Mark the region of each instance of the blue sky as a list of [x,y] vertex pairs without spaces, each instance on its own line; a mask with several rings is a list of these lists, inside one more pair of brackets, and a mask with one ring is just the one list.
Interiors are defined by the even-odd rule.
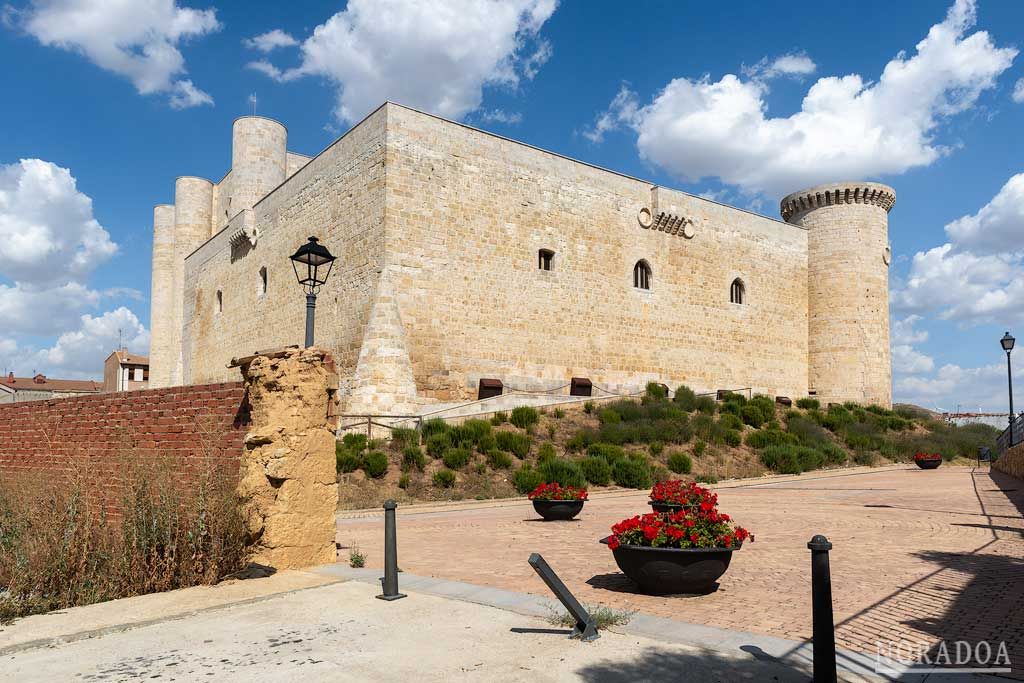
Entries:
[[991,0],[899,3],[863,0],[852,14],[847,2],[770,2],[692,3],[670,2],[386,0],[320,3],[58,0],[19,1],[0,8],[0,59],[3,63],[0,150],[0,365],[25,375],[35,369],[52,375],[95,376],[120,334],[140,352],[148,346],[151,219],[153,204],[173,201],[173,180],[180,174],[220,179],[230,163],[230,121],[249,110],[255,92],[257,112],[287,123],[290,149],[313,155],[384,99],[399,101],[579,159],[775,216],[780,196],[812,183],[843,179],[881,180],[896,188],[898,199],[890,218],[895,398],[940,408],[1003,409],[1006,371],[997,338],[1023,320],[1024,146],[1024,3]]

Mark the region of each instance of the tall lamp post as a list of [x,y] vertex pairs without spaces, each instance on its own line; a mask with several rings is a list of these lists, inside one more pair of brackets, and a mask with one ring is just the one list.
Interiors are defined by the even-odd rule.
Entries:
[[1007,331],[1001,339],[1000,343],[1007,356],[1008,377],[1009,399],[1009,446],[1013,446],[1015,442],[1014,439],[1014,426],[1015,418],[1013,404],[1012,381],[1012,376],[1010,356],[1015,344],[1015,338]]
[[330,273],[335,258],[324,246],[320,245],[317,237],[312,236],[290,257],[298,281],[303,287],[306,293],[306,314],[305,347],[312,347],[314,340],[314,327],[316,296],[320,288],[326,281]]

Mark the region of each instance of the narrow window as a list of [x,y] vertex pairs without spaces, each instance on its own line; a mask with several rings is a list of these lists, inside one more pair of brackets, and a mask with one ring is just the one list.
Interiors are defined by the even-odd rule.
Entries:
[[538,253],[538,265],[539,269],[547,271],[552,270],[552,263],[554,255],[553,251],[546,249],[541,249]]
[[265,295],[267,292],[267,285],[268,279],[266,266],[260,268],[259,274],[260,276],[260,295]]
[[745,288],[741,279],[737,278],[732,283],[730,289],[730,302],[736,304],[744,304]]
[[216,295],[216,312],[220,314],[223,310],[223,295],[221,290],[217,290]]
[[652,271],[650,265],[644,260],[640,260],[635,264],[633,273],[634,287],[639,289],[648,290],[651,288],[652,278]]

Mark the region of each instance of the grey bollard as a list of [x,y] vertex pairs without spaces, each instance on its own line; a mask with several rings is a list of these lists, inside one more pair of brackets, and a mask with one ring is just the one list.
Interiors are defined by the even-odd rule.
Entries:
[[397,503],[393,500],[389,500],[384,503],[385,517],[385,576],[381,578],[383,593],[376,596],[378,599],[390,601],[397,600],[407,596],[398,592],[397,538],[396,529],[396,513]]
[[824,535],[815,535],[807,544],[811,552],[812,589],[813,647],[813,683],[837,683],[836,653],[829,558],[829,550],[833,547]]

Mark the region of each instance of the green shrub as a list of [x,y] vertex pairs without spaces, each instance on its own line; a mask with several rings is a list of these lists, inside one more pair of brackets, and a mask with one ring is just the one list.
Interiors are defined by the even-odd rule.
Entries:
[[436,432],[427,437],[425,442],[427,453],[434,458],[438,458],[442,456],[445,451],[453,445],[451,435],[447,430],[443,432]]
[[740,432],[733,430],[729,430],[725,432],[723,439],[726,445],[733,447],[737,447],[741,445],[742,441],[742,436]]
[[709,396],[698,396],[695,402],[695,409],[702,414],[711,415],[715,413],[717,408],[717,404],[713,397]]
[[490,422],[493,426],[497,426],[506,423],[508,419],[507,413],[503,411],[498,411],[490,418]]
[[381,478],[387,473],[388,467],[388,459],[385,453],[378,451],[370,451],[364,456],[362,466],[367,475],[373,478]]
[[461,435],[465,438],[471,441],[474,445],[479,446],[482,440],[492,435],[492,427],[489,421],[477,419],[472,419],[465,422],[459,427]]
[[543,477],[538,471],[533,469],[528,463],[524,463],[513,475],[512,482],[517,491],[521,494],[525,494],[531,492],[539,485],[543,483]]
[[579,461],[579,465],[582,472],[587,481],[592,484],[598,486],[606,486],[610,483],[611,477],[611,467],[606,459],[602,457],[592,455],[584,458]]
[[668,469],[659,464],[656,464],[651,467],[651,477],[652,483],[657,483],[669,480],[671,479],[671,475]]
[[648,444],[648,449],[652,457],[658,457],[664,450],[664,444],[659,441],[655,441]]
[[618,460],[626,457],[624,449],[620,446],[604,443],[596,443],[590,445],[587,450],[588,455],[594,457],[602,457],[611,467]]
[[850,449],[878,450],[884,441],[884,438],[879,427],[873,424],[867,423],[852,422],[846,425],[843,435],[844,442]]
[[704,453],[706,449],[706,443],[703,441],[699,441],[694,444],[693,452],[695,457],[701,457]]
[[702,414],[695,417],[690,421],[690,425],[695,436],[702,441],[714,443],[724,443],[724,432],[728,431],[726,427],[709,415]]
[[548,459],[555,458],[557,454],[554,444],[549,442],[545,442],[538,447],[537,456],[538,463]]
[[799,474],[802,470],[799,458],[797,456],[796,447],[791,445],[779,445],[777,446],[769,446],[761,451],[760,458],[765,467],[773,471],[784,474]]
[[762,414],[762,417],[765,422],[774,419],[775,413],[775,402],[773,398],[762,394],[756,394],[748,403],[748,405],[753,405],[759,408]]
[[352,453],[345,447],[343,443],[336,443],[336,471],[339,473],[348,473],[359,469],[362,463],[362,459],[360,455]]
[[817,445],[817,449],[823,454],[826,465],[842,465],[846,463],[849,457],[847,451],[833,442],[828,442]]
[[673,452],[668,457],[667,465],[669,470],[677,474],[690,474],[692,470],[692,459],[686,453],[680,452]]
[[398,484],[399,489],[407,489],[410,483],[410,478],[408,474],[402,474],[399,479]]
[[435,418],[425,422],[422,427],[422,436],[424,440],[435,434],[448,432],[451,428],[443,419]]
[[603,424],[616,424],[620,423],[622,419],[620,414],[612,408],[607,408],[600,411],[598,415],[599,421]]
[[475,447],[482,453],[484,453],[497,448],[497,439],[493,433],[489,433],[480,438]]
[[680,408],[687,412],[691,412],[697,408],[697,398],[695,392],[686,385],[681,385],[676,390],[673,397],[673,402],[677,404]]
[[578,452],[586,449],[592,444],[600,441],[599,433],[589,428],[578,431],[566,444],[566,449],[571,452]]
[[410,445],[405,448],[403,452],[402,469],[407,472],[413,469],[423,471],[425,467],[426,461],[421,448],[415,445]]
[[873,452],[860,450],[854,452],[854,461],[857,465],[866,466],[873,466],[876,462],[876,456]]
[[555,419],[563,419],[565,416],[565,411],[560,408],[555,408],[552,413],[552,417]]
[[749,403],[741,407],[740,415],[743,422],[756,428],[760,428],[765,421],[764,412],[761,406],[751,403]]
[[796,446],[796,454],[800,465],[801,471],[809,471],[821,468],[825,461],[825,457],[823,453],[816,449],[804,446]]
[[831,439],[824,429],[807,417],[797,416],[787,420],[787,432],[791,435],[802,445],[817,447],[822,444],[827,443],[831,443]]
[[717,484],[719,480],[715,475],[706,474],[704,475],[699,475],[694,478],[697,483],[710,484]]
[[462,448],[449,448],[443,453],[442,460],[446,467],[453,470],[457,470],[466,466],[472,458],[472,451]]
[[729,413],[725,413],[720,416],[719,423],[724,429],[731,430],[741,430],[743,427],[743,422],[739,416]]
[[348,433],[342,436],[342,442],[347,450],[353,453],[360,453],[366,449],[368,440],[366,434],[354,433]]
[[820,400],[813,398],[806,397],[804,398],[799,398],[796,402],[797,407],[806,410],[816,410],[820,409]]
[[560,486],[585,487],[586,479],[579,465],[571,460],[556,457],[545,460],[538,465],[536,469],[545,483],[557,482]]
[[441,488],[449,488],[453,487],[456,481],[456,473],[448,469],[441,469],[434,473],[433,480],[434,485]]
[[420,441],[419,433],[415,429],[407,428],[392,428],[391,435],[392,442],[396,447],[401,448],[412,445],[418,445]]
[[586,414],[590,414],[595,410],[595,405],[593,401],[585,401],[583,405],[583,409]]
[[512,412],[510,418],[511,423],[517,427],[524,429],[536,424],[539,420],[539,413],[535,408],[527,406],[521,406],[515,408]]
[[757,449],[761,449],[771,445],[776,445],[793,444],[797,443],[797,437],[780,430],[768,429],[763,429],[750,432],[746,437],[745,442],[747,446]]
[[800,411],[793,409],[785,410],[784,417],[787,422],[793,419],[800,418],[804,415]]
[[529,454],[531,440],[528,435],[509,431],[499,431],[494,434],[496,441],[496,446],[501,450],[514,453],[517,457],[524,458]]
[[487,461],[490,466],[495,469],[509,469],[512,467],[513,461],[512,457],[506,453],[495,448],[488,451],[487,454]]
[[747,398],[742,394],[737,393],[733,392],[725,392],[721,397],[721,401],[725,403],[733,402],[738,404],[742,406],[747,403]]
[[641,489],[649,488],[652,482],[650,468],[645,460],[630,457],[621,459],[615,462],[612,468],[612,477],[617,485],[628,488]]
[[719,413],[729,413],[737,415],[741,415],[743,405],[736,401],[728,401],[719,405]]
[[645,393],[645,398],[654,401],[664,401],[667,397],[667,389],[659,383],[654,382],[650,382],[646,384]]

